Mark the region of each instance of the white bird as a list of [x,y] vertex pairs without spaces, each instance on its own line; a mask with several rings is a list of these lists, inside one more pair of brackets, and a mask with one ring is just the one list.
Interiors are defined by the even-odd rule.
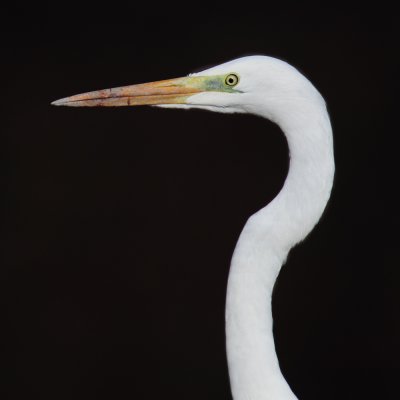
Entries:
[[228,282],[226,305],[226,345],[231,389],[234,400],[292,400],[296,398],[281,372],[274,344],[271,299],[274,284],[291,248],[306,237],[319,220],[329,199],[334,177],[334,162],[332,130],[324,99],[311,83],[297,69],[282,61],[268,56],[251,56],[237,59],[186,77],[168,80],[85,93],[55,101],[53,105],[76,106],[100,106],[153,105],[186,109],[197,108],[224,113],[249,113],[264,117],[278,124],[286,136],[290,154],[290,165],[288,175],[281,191],[268,205],[250,217],[241,233],[232,258]]

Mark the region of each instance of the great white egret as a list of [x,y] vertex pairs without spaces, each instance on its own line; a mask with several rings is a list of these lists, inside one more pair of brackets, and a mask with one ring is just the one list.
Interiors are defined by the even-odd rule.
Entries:
[[272,202],[249,218],[240,236],[233,255],[229,274],[226,303],[226,346],[232,394],[235,400],[294,400],[295,396],[281,373],[273,339],[273,324],[271,302],[273,287],[279,272],[291,248],[306,237],[321,217],[330,196],[334,175],[334,161],[332,131],[324,99],[311,83],[297,69],[282,61],[268,56],[251,56],[237,59],[186,77],[84,93],[55,101],[53,105],[74,106],[119,106],[152,105],[187,109],[196,108],[225,113],[249,113],[264,117],[278,124],[286,136],[290,154],[289,172],[282,189]]

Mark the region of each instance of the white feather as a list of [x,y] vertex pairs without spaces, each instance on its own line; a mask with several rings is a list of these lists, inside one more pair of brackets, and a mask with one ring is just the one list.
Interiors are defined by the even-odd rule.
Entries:
[[280,126],[287,138],[290,154],[290,166],[288,175],[280,194],[268,205],[250,217],[241,234],[233,255],[228,284],[226,307],[226,331],[228,363],[233,399],[238,400],[295,400],[295,396],[282,375],[275,350],[272,329],[271,297],[274,283],[290,249],[306,237],[318,221],[323,212],[329,198],[334,178],[334,159],[331,127],[324,100],[312,84],[294,68],[285,62],[267,56],[253,56],[238,59],[192,75],[194,76],[215,75],[234,73],[241,79],[235,88],[241,93],[206,92],[194,95],[188,99],[188,105],[173,105],[179,108],[200,108],[212,111],[251,113],[270,119]]

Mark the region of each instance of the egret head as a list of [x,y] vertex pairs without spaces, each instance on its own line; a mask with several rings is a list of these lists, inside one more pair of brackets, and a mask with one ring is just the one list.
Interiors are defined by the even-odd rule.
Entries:
[[51,104],[56,105],[81,107],[108,106],[126,106],[149,105],[172,108],[196,108],[227,113],[251,113],[264,115],[268,112],[273,120],[277,108],[286,108],[293,100],[306,97],[309,103],[310,97],[314,97],[320,102],[322,98],[310,82],[293,67],[283,61],[268,56],[248,56],[231,61],[186,77],[95,91],[60,99]]

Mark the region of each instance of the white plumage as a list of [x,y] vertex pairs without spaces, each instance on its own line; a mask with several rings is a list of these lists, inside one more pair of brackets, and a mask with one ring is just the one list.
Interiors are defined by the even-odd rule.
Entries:
[[250,113],[264,117],[278,124],[287,138],[290,155],[289,172],[282,190],[272,202],[249,218],[241,234],[233,255],[229,277],[226,307],[226,331],[229,372],[234,400],[283,400],[296,399],[281,373],[275,350],[272,329],[271,299],[273,287],[280,269],[292,247],[305,238],[319,220],[329,199],[334,177],[334,159],[331,127],[324,100],[312,84],[292,66],[274,58],[262,56],[253,56],[235,60],[196,74],[200,76],[235,72],[241,77],[236,89],[242,92],[237,94],[205,92],[192,97],[189,105],[179,105],[180,108],[204,108],[212,111]]

